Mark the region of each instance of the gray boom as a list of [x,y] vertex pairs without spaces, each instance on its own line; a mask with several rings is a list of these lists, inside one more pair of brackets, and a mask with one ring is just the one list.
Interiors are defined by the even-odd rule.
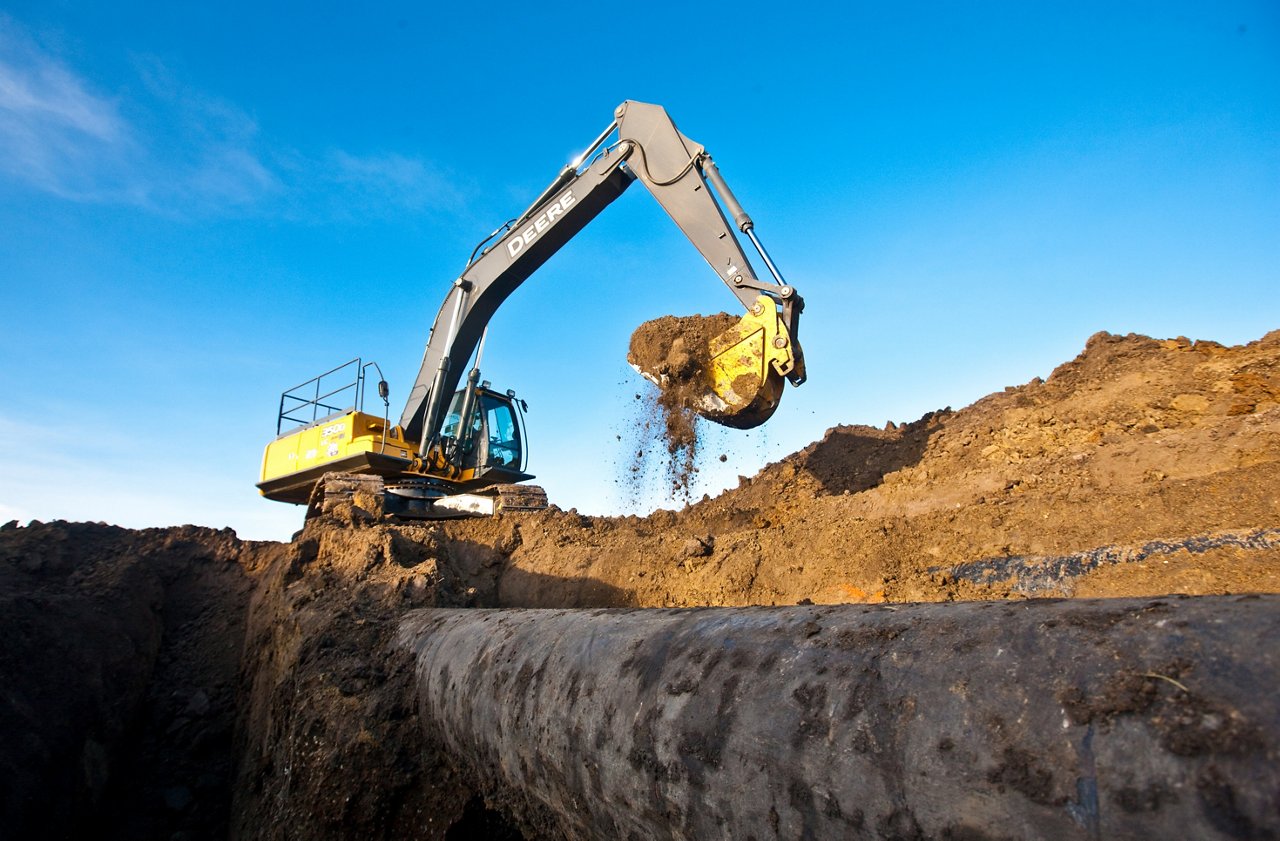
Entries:
[[[513,291],[638,178],[648,189],[748,310],[762,293],[774,299],[793,338],[797,336],[803,301],[783,280],[754,233],[752,222],[730,191],[704,148],[681,134],[662,107],[628,100],[615,109],[615,120],[580,158],[566,167],[523,215],[499,229],[453,284],[432,327],[420,369],[400,421],[409,440],[420,440],[423,455],[438,437],[444,409],[494,313]],[[763,258],[772,275],[772,282],[760,281],[710,189],[708,182]],[[804,366],[796,343],[797,362],[787,378],[796,386],[804,381]],[[619,138],[583,168],[583,164],[616,129]]]

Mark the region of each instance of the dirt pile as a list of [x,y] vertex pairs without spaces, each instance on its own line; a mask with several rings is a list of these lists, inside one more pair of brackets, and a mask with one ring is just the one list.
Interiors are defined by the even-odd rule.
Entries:
[[[1275,540],[1280,514],[1275,478],[1280,461],[1280,330],[1246,346],[1228,348],[1214,343],[1099,334],[1090,339],[1083,353],[1048,377],[993,394],[956,413],[946,408],[904,425],[832,427],[821,440],[741,481],[739,487],[676,512],[660,511],[644,518],[593,518],[553,512],[524,525],[498,588],[503,604],[535,606],[599,604],[590,595],[605,587],[627,606],[684,606],[1003,598],[1024,593],[1103,596],[1274,591],[1280,586]],[[456,536],[485,543],[494,524],[477,520],[448,526]],[[569,578],[578,592],[545,588],[544,581]]]
[[598,518],[560,511],[430,525],[375,525],[348,509],[314,521],[289,545],[245,543],[228,531],[188,528],[134,531],[98,525],[56,523],[0,530],[0,732],[23,734],[0,744],[1,824],[15,837],[183,838],[518,837],[502,816],[487,810],[471,782],[422,734],[410,688],[411,665],[390,641],[403,613],[415,607],[666,606],[1021,599],[1029,595],[1122,596],[1280,592],[1280,335],[1278,331],[1244,347],[1100,334],[1046,380],[1007,389],[959,411],[944,409],[903,425],[833,427],[821,440],[771,466],[717,498],[644,517]]
[[[467,606],[483,600],[478,589],[458,573],[431,526],[361,527],[338,511],[336,518],[313,520],[262,577],[251,604],[242,673],[242,702],[237,754],[239,761],[232,836],[239,838],[416,838],[421,828],[437,830],[436,838],[462,814],[468,797],[425,744],[416,723],[410,688],[411,663],[391,652],[388,642],[398,615],[416,606]],[[456,561],[459,568],[471,568],[469,555]]]
[[645,403],[652,413],[651,423],[661,432],[666,447],[673,494],[686,491],[696,470],[698,451],[698,409],[708,392],[707,370],[710,363],[708,352],[710,341],[738,323],[739,319],[725,312],[709,316],[666,316],[643,323],[632,333],[627,358],[629,363],[652,380],[656,380],[657,397]]

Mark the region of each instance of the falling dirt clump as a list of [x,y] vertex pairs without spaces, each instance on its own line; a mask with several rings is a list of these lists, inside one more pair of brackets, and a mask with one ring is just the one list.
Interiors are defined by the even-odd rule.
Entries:
[[658,387],[658,398],[651,403],[652,422],[662,433],[669,459],[668,472],[674,493],[687,491],[696,469],[698,437],[698,406],[708,390],[706,372],[710,362],[708,349],[712,339],[735,325],[739,319],[725,312],[708,316],[665,316],[643,323],[632,333],[627,360]]

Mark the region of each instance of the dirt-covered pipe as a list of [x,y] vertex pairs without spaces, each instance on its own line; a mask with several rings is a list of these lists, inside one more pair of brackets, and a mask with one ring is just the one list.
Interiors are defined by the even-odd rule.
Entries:
[[586,839],[955,838],[1280,838],[1280,646],[1280,596],[1245,596],[931,605],[654,610],[429,610],[411,614],[401,623],[400,643],[416,652],[423,725],[453,753],[488,799],[534,834]]

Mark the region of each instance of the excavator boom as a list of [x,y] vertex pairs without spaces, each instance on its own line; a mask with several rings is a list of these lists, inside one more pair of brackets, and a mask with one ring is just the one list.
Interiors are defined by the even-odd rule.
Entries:
[[[410,439],[420,440],[424,456],[435,445],[441,415],[492,315],[515,289],[636,180],[642,182],[749,312],[737,329],[715,341],[704,374],[707,394],[698,410],[714,421],[745,429],[763,423],[777,407],[784,377],[797,386],[805,380],[803,357],[796,337],[803,300],[782,279],[755,234],[753,222],[733,196],[705,148],[681,134],[662,107],[628,100],[615,109],[615,120],[575,162],[566,167],[523,214],[496,231],[453,284],[432,327],[420,370],[399,422]],[[759,279],[719,203],[733,214],[737,227],[751,239],[773,275],[769,281]],[[657,381],[658,372],[640,372]],[[604,147],[616,130],[617,141]],[[582,164],[604,146],[595,160]]]

